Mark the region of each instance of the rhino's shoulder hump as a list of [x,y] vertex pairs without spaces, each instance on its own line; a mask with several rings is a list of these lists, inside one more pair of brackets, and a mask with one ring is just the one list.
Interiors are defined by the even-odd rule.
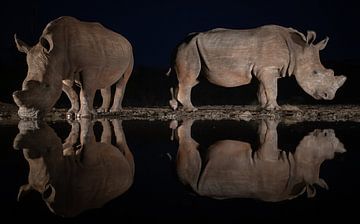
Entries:
[[44,29],[43,34],[49,33],[56,29],[57,27],[65,25],[67,26],[73,24],[81,22],[77,19],[73,17],[69,16],[62,16],[58,18],[54,20],[53,20],[47,24],[47,25]]

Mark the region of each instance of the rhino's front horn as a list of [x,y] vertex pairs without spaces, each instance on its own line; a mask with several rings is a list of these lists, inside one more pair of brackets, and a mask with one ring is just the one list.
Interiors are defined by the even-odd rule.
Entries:
[[18,35],[14,34],[14,38],[16,45],[16,46],[19,51],[27,54],[30,51],[31,47],[27,44],[21,40],[17,38],[17,36]]
[[345,78],[347,77],[342,75],[340,76],[336,76],[336,81],[339,89],[343,84],[344,84],[347,78]]

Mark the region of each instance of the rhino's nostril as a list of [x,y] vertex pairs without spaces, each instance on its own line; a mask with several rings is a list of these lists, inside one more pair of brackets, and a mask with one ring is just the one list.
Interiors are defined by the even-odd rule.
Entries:
[[328,94],[325,92],[324,94],[324,98],[328,98]]

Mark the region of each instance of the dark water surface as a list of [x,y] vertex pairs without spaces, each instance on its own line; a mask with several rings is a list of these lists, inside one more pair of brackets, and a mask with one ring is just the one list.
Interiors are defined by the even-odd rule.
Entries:
[[17,125],[0,125],[1,145],[0,155],[1,191],[1,217],[19,220],[68,222],[99,221],[111,218],[117,223],[148,222],[200,222],[241,223],[245,220],[273,222],[324,221],[358,219],[359,178],[360,164],[360,124],[349,122],[326,123],[322,122],[310,122],[287,124],[269,120],[247,122],[243,121],[182,121],[174,132],[173,140],[169,122],[104,120],[94,121],[83,120],[72,124],[66,122],[48,123],[22,122]]

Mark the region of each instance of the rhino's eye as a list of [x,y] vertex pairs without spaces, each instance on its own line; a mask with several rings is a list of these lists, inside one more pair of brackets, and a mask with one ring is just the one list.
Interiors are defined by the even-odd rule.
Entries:
[[316,71],[315,69],[313,72],[314,75],[317,75],[318,73],[317,69]]

